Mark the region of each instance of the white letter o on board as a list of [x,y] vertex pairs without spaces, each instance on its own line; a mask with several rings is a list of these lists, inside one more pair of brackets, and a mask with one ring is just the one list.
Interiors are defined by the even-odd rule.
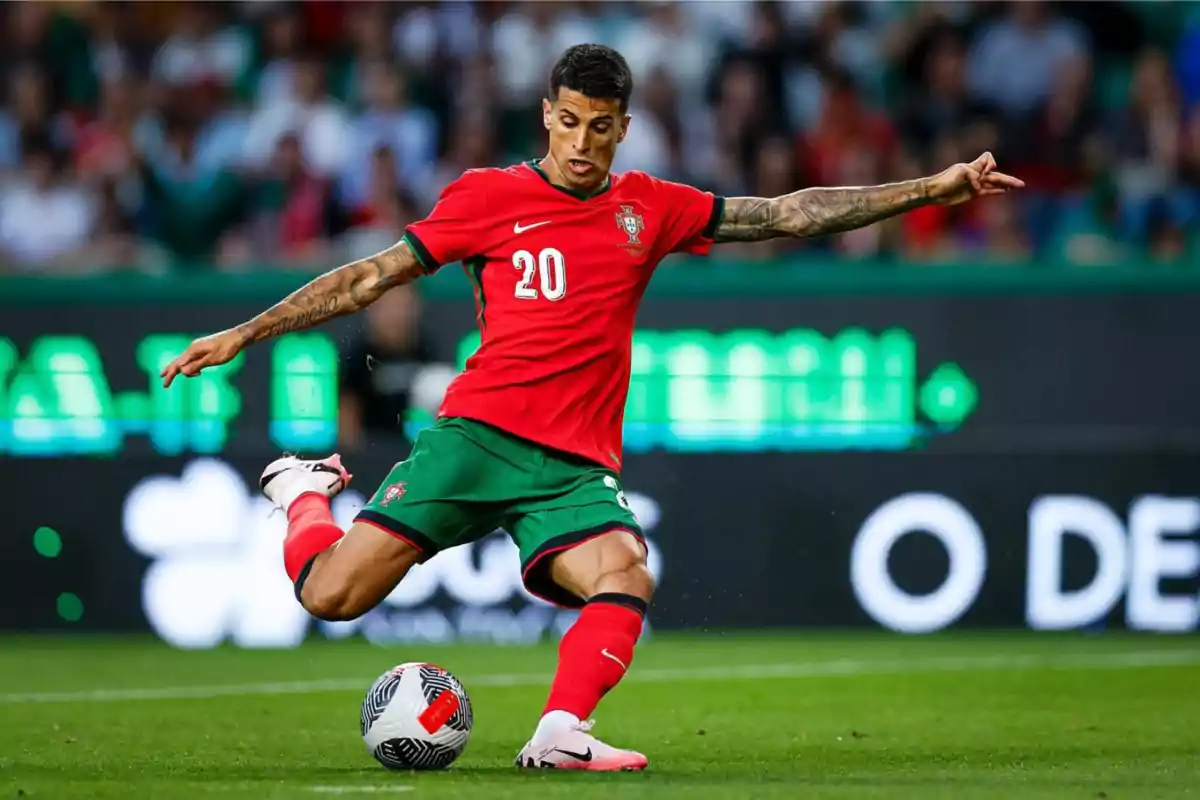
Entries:
[[[931,493],[914,493],[896,497],[876,509],[863,523],[851,548],[851,584],[859,603],[877,622],[892,630],[908,633],[932,632],[951,624],[966,612],[977,597],[985,579],[987,556],[983,534],[973,517],[963,506],[948,497]],[[903,537],[914,532],[927,532],[939,540],[949,555],[948,575],[937,589],[925,595],[912,595],[897,585],[888,570],[888,557],[893,546]]]

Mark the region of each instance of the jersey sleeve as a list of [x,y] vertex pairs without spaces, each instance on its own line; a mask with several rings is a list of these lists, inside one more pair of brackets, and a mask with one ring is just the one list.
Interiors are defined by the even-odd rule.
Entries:
[[724,212],[724,198],[686,185],[652,178],[652,190],[658,195],[656,204],[669,210],[662,232],[665,253],[683,252],[695,255],[707,255],[711,248],[716,229],[720,223]]
[[468,172],[446,186],[428,217],[407,226],[403,238],[415,253],[425,272],[431,274],[445,265],[461,261],[480,252],[480,220],[484,217],[483,198],[486,194],[481,190],[479,176]]

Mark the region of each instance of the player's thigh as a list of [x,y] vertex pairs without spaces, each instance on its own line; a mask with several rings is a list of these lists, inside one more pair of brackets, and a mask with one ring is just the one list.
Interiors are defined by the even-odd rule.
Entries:
[[558,553],[546,560],[550,583],[582,601],[604,594],[614,593],[635,596],[649,603],[654,591],[654,582],[648,568],[646,547],[643,539],[632,532],[618,528],[591,538],[578,545]]
[[529,591],[560,606],[579,607],[594,593],[593,589],[599,576],[645,564],[646,552],[642,530],[625,499],[616,475],[598,466],[581,466],[568,462],[548,461],[546,481],[554,483],[556,476],[566,488],[552,498],[535,498],[522,503],[505,525],[520,550],[524,583]]
[[419,434],[408,459],[395,465],[357,516],[354,522],[371,525],[418,550],[424,561],[442,550],[472,541],[485,535],[498,526],[502,504],[498,501],[510,493],[504,484],[504,472],[495,462],[495,457],[454,420],[441,420]]

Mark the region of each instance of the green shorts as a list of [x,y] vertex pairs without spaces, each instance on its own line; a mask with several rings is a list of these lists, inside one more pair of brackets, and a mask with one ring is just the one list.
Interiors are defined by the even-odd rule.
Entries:
[[552,582],[549,573],[549,556],[575,546],[595,536],[614,530],[628,531],[644,543],[643,534],[623,494],[617,474],[601,465],[512,436],[484,423],[462,418],[442,418],[418,435],[408,459],[396,465],[357,517],[411,543],[429,558],[441,550],[479,540],[500,527],[507,531],[520,550],[524,584],[531,593],[565,607],[582,607],[583,600]]

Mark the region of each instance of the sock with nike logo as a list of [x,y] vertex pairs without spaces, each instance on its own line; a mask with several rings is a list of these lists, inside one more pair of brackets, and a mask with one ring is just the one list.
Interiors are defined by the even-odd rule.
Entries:
[[292,502],[287,510],[288,522],[288,532],[284,542],[284,559],[286,572],[295,586],[296,598],[300,599],[302,587],[316,557],[343,537],[344,531],[333,521],[329,500],[321,494],[311,492],[302,495]]
[[562,638],[559,648],[559,663],[544,713],[548,715],[556,711],[566,712],[579,720],[586,719],[594,710],[604,695],[621,680],[632,661],[635,645],[640,634],[648,604],[635,596],[616,593],[596,595],[586,604],[577,621]]

